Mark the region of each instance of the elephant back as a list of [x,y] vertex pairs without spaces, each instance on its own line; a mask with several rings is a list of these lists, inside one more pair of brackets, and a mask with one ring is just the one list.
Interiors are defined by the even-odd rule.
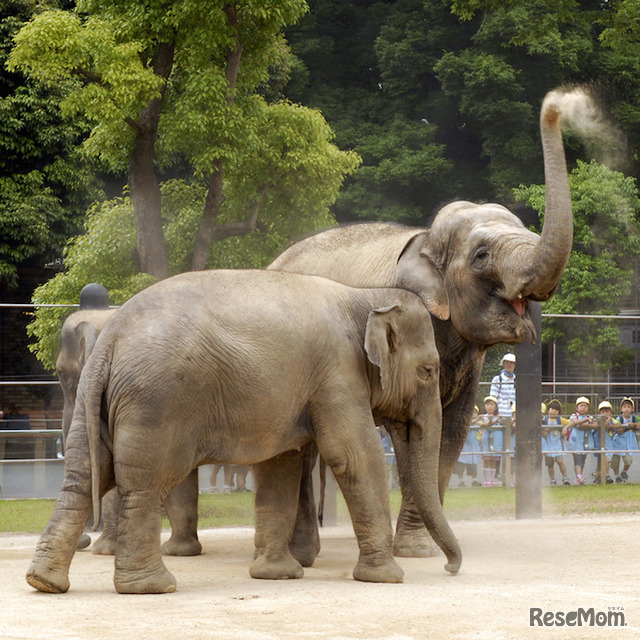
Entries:
[[400,225],[381,223],[362,223],[334,228],[309,237],[296,243],[286,250],[269,265],[268,269],[322,276],[355,287],[377,287],[394,286],[396,278],[396,266],[399,258],[409,241],[425,229],[405,227]]

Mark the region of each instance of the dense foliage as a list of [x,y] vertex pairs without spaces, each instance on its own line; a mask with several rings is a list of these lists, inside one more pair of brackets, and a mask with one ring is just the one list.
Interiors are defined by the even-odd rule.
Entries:
[[[572,314],[588,312],[593,315],[615,315],[619,311],[621,302],[631,291],[635,262],[640,255],[640,200],[635,180],[595,162],[587,163],[579,161],[570,176],[574,218],[574,249],[562,279],[559,292],[548,302],[543,304],[543,311],[550,314]],[[567,345],[569,354],[587,359],[592,374],[626,362],[635,354],[629,349],[621,346],[619,340],[619,327],[616,321],[595,319],[578,322],[550,318],[544,322],[543,341],[561,340]],[[528,203],[544,216],[544,185],[516,189],[516,197]]]
[[[85,278],[108,281],[112,270],[122,278],[111,284],[115,298],[148,282],[140,270],[159,277],[194,267],[260,265],[298,234],[338,222],[369,219],[426,225],[444,202],[455,199],[502,202],[535,226],[542,203],[542,186],[544,176],[537,114],[545,92],[564,83],[588,83],[600,98],[602,107],[623,130],[601,165],[591,162],[593,150],[570,135],[565,138],[577,221],[574,253],[552,310],[616,313],[630,278],[631,261],[637,257],[637,177],[640,157],[640,10],[637,0],[571,2],[567,0],[304,0],[235,2],[84,0],[74,3],[9,0],[1,11],[0,54],[6,61],[14,36],[35,10],[36,16],[18,35],[10,60],[12,72],[1,71],[0,140],[8,151],[0,166],[0,276],[11,277],[12,265],[40,252],[54,253],[62,238],[77,235],[79,209],[93,175],[86,172],[88,156],[129,180],[125,197],[92,208],[86,230],[90,237],[100,216],[114,216],[113,236],[93,241],[113,249],[103,259],[122,261],[122,265],[100,264],[94,273],[79,255],[95,249],[76,238],[67,252],[68,289],[59,289],[65,275],[37,293],[36,299],[75,301]],[[598,326],[597,334],[567,334],[572,353],[593,355],[605,367],[625,359],[613,326]],[[545,337],[559,336],[558,324],[548,324]]]
[[86,131],[84,120],[63,115],[58,105],[65,90],[61,86],[48,87],[17,72],[9,72],[5,65],[11,48],[12,38],[33,15],[35,3],[27,0],[6,0],[0,6],[0,286],[16,287],[19,266],[37,261],[41,264],[57,258],[70,234],[79,231],[86,206],[100,195],[95,169],[76,147]]

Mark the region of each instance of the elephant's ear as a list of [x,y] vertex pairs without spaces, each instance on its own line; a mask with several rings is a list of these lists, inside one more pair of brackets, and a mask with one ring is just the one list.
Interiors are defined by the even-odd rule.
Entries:
[[93,349],[99,333],[98,329],[89,322],[84,321],[78,324],[75,330],[78,338],[79,357],[81,365],[83,368]]
[[441,260],[437,257],[439,251],[431,246],[431,233],[427,231],[415,236],[406,246],[397,263],[395,286],[409,290],[417,294],[432,315],[442,320],[447,320],[450,315],[449,298],[445,285]]
[[394,355],[398,348],[398,336],[397,329],[399,315],[402,309],[397,305],[373,310],[369,313],[365,334],[365,350],[370,361],[380,368],[381,385],[383,389],[387,389],[390,384],[394,359]]

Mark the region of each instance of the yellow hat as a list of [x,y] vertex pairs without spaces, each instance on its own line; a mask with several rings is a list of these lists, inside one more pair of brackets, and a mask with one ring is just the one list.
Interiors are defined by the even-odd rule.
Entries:
[[541,412],[542,414],[546,414],[547,412],[547,405],[543,402],[541,405]]
[[598,411],[599,411],[604,408],[607,408],[612,410],[612,406],[610,402],[608,401],[603,401],[599,403],[598,407]]
[[624,397],[621,401],[621,405],[626,402],[632,403],[631,404],[633,409],[634,407],[635,409],[635,404],[633,400],[629,397]]
[[497,406],[498,402],[498,401],[496,397],[492,396],[488,396],[484,398],[484,403],[488,402],[489,401],[493,401]]
[[586,404],[590,405],[590,401],[587,397],[583,396],[579,396],[576,401],[576,405],[582,403],[586,403]]
[[550,408],[548,409],[554,408],[558,410],[560,413],[562,410],[562,405],[559,400],[555,399],[552,399],[549,403],[548,407]]

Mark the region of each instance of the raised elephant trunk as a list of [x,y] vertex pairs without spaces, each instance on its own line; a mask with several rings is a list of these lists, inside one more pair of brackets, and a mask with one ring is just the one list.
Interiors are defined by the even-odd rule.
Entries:
[[554,90],[546,95],[541,108],[540,124],[544,159],[546,192],[545,199],[545,218],[541,237],[533,250],[525,268],[531,279],[523,286],[523,296],[543,301],[550,297],[556,289],[570,256],[573,238],[573,220],[568,178],[562,138],[561,122],[572,102],[589,99],[582,91],[566,93],[561,90]]
[[413,422],[406,426],[406,438],[395,437],[394,439],[400,477],[402,486],[408,487],[416,507],[433,539],[446,555],[448,562],[445,566],[446,570],[455,575],[459,571],[462,560],[461,549],[446,519],[440,498],[438,482],[438,476],[440,448],[440,430],[421,426]]
[[562,128],[568,126],[578,131],[588,131],[599,121],[598,113],[590,96],[581,87],[568,91],[560,89],[549,92],[543,101],[540,122],[544,159],[546,192],[545,217],[541,238],[533,250],[525,268],[530,278],[523,288],[523,296],[539,300],[545,300],[553,294],[559,282],[570,256],[573,239],[573,220],[568,176],[562,138]]

